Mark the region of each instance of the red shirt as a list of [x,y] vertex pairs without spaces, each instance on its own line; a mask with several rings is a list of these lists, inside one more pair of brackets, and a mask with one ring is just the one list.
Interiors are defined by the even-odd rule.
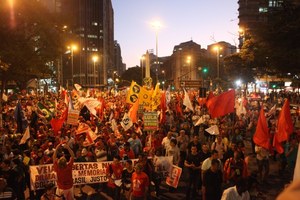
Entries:
[[149,179],[146,173],[142,172],[139,174],[138,175],[135,171],[132,175],[132,195],[135,197],[145,197],[145,190],[149,185]]
[[[107,184],[109,187],[114,188],[117,186],[114,184],[114,180],[121,179],[123,170],[123,166],[120,164],[116,165],[112,163],[112,164],[108,166],[106,170],[106,174],[111,178],[112,178],[112,181],[109,180]],[[112,170],[112,174],[111,172]]]
[[74,162],[74,159],[72,158],[70,158],[70,160],[65,168],[59,168],[58,165],[58,160],[57,158],[54,162],[54,170],[57,174],[57,185],[59,189],[61,189],[65,190],[69,189],[73,187],[73,186],[72,167]]
[[133,150],[131,149],[127,152],[126,153],[125,149],[121,149],[119,153],[119,155],[122,159],[126,156],[130,159],[134,159],[135,157]]

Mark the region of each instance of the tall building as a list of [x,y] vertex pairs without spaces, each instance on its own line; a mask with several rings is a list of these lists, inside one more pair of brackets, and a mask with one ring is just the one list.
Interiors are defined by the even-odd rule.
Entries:
[[[65,40],[66,52],[62,58],[64,60],[62,63],[62,73],[63,80],[62,85],[67,85],[71,83],[77,83],[83,86],[102,86],[107,85],[107,81],[109,77],[113,77],[114,73],[120,65],[116,66],[115,56],[116,50],[114,38],[114,14],[111,0],[40,0],[53,12],[60,14],[65,24],[66,30]],[[117,59],[120,59],[120,53]]]
[[267,15],[270,11],[271,12],[281,9],[284,4],[285,3],[289,3],[292,5],[300,5],[300,1],[298,0],[240,0],[238,1],[239,7],[239,14],[238,19],[239,17],[240,39],[240,47],[242,46],[243,42],[247,37],[251,36],[258,26],[259,24],[268,22]]

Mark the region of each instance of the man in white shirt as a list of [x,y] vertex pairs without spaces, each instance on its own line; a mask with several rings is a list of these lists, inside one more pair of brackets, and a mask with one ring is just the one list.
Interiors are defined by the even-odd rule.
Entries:
[[242,179],[238,179],[235,186],[227,188],[228,189],[224,190],[221,200],[250,200],[250,195],[248,191],[247,190],[247,181],[245,179],[241,178]]

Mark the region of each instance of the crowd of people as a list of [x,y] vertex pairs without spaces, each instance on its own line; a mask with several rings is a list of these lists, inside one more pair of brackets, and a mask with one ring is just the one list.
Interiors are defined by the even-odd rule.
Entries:
[[[197,196],[207,200],[222,199],[250,199],[251,183],[257,181],[258,184],[268,182],[269,164],[270,156],[279,160],[280,174],[285,170],[293,171],[295,165],[298,148],[299,113],[292,113],[295,130],[289,140],[285,142],[285,152],[279,155],[272,149],[266,149],[252,142],[252,155],[256,156],[258,171],[256,178],[248,170],[249,154],[245,150],[245,141],[247,137],[251,139],[255,133],[259,112],[262,107],[269,111],[273,105],[268,98],[259,100],[254,104],[250,102],[244,105],[246,112],[239,115],[232,113],[216,119],[211,119],[205,105],[198,98],[198,94],[195,90],[190,95],[194,110],[190,110],[183,105],[183,100],[177,92],[172,93],[168,106],[165,120],[160,122],[156,131],[144,131],[143,114],[139,112],[139,119],[131,128],[125,131],[120,123],[125,113],[130,109],[130,105],[126,103],[126,94],[108,91],[104,92],[97,91],[89,92],[89,97],[98,99],[101,105],[96,114],[92,114],[88,108],[77,101],[80,96],[87,97],[87,92],[75,91],[69,93],[62,92],[58,94],[49,93],[42,95],[34,95],[23,92],[19,94],[10,94],[6,102],[2,102],[2,124],[0,132],[0,144],[1,150],[0,163],[0,199],[25,199],[25,190],[29,191],[27,195],[29,199],[74,199],[74,186],[72,176],[72,165],[76,162],[95,162],[112,161],[105,171],[109,182],[90,185],[96,192],[105,191],[112,199],[145,199],[155,195],[158,199],[161,194],[160,187],[164,178],[151,158],[155,156],[173,156],[173,164],[184,169],[181,178],[186,180],[186,199],[191,199]],[[30,185],[30,179],[29,166],[34,165],[52,164],[57,175],[56,185],[46,184],[44,189],[34,191]],[[71,98],[79,111],[78,125],[71,125],[64,121],[60,129],[55,131],[51,123],[51,119],[63,119],[67,111],[71,109],[70,101],[66,101],[67,97]],[[81,124],[86,124],[97,136],[92,143],[87,143],[87,133],[78,134],[78,128]],[[279,111],[276,111],[267,116],[271,136],[276,130],[276,122]],[[213,125],[218,125],[220,135],[212,135],[205,130]],[[29,127],[30,137],[23,142],[25,129]],[[294,94],[289,96],[299,100],[299,94]],[[137,163],[133,164],[132,159],[138,159]],[[83,186],[76,186],[82,192]],[[170,193],[177,189],[170,187]],[[284,102],[278,100],[277,105]],[[111,120],[116,122],[116,128]],[[197,123],[201,117],[201,123]]]

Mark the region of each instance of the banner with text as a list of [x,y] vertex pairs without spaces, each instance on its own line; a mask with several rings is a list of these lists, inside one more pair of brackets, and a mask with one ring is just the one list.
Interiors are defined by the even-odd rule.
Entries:
[[[106,170],[108,166],[113,162],[111,161],[107,161],[103,162],[75,162],[73,165],[73,177],[74,185],[88,184],[99,183],[107,182]],[[40,165],[30,166],[30,173],[31,189],[34,190],[43,189],[45,185],[50,182],[56,185],[56,172],[54,171],[53,164],[46,164],[44,165]],[[167,175],[170,170],[171,165],[172,167],[173,158],[172,156],[166,157],[157,157],[155,156],[153,160],[154,166],[155,164],[156,171],[159,171],[164,174]],[[138,159],[133,159],[133,165],[137,164]]]
[[178,186],[178,185],[182,171],[182,168],[179,167],[175,165],[173,165],[171,171],[168,175],[166,179],[166,184],[172,187],[177,188]]
[[68,113],[67,124],[76,125],[78,125],[78,120],[80,112],[81,111],[75,110],[69,110]]
[[157,130],[158,126],[158,117],[157,112],[144,112],[144,130],[153,130],[153,131]]

